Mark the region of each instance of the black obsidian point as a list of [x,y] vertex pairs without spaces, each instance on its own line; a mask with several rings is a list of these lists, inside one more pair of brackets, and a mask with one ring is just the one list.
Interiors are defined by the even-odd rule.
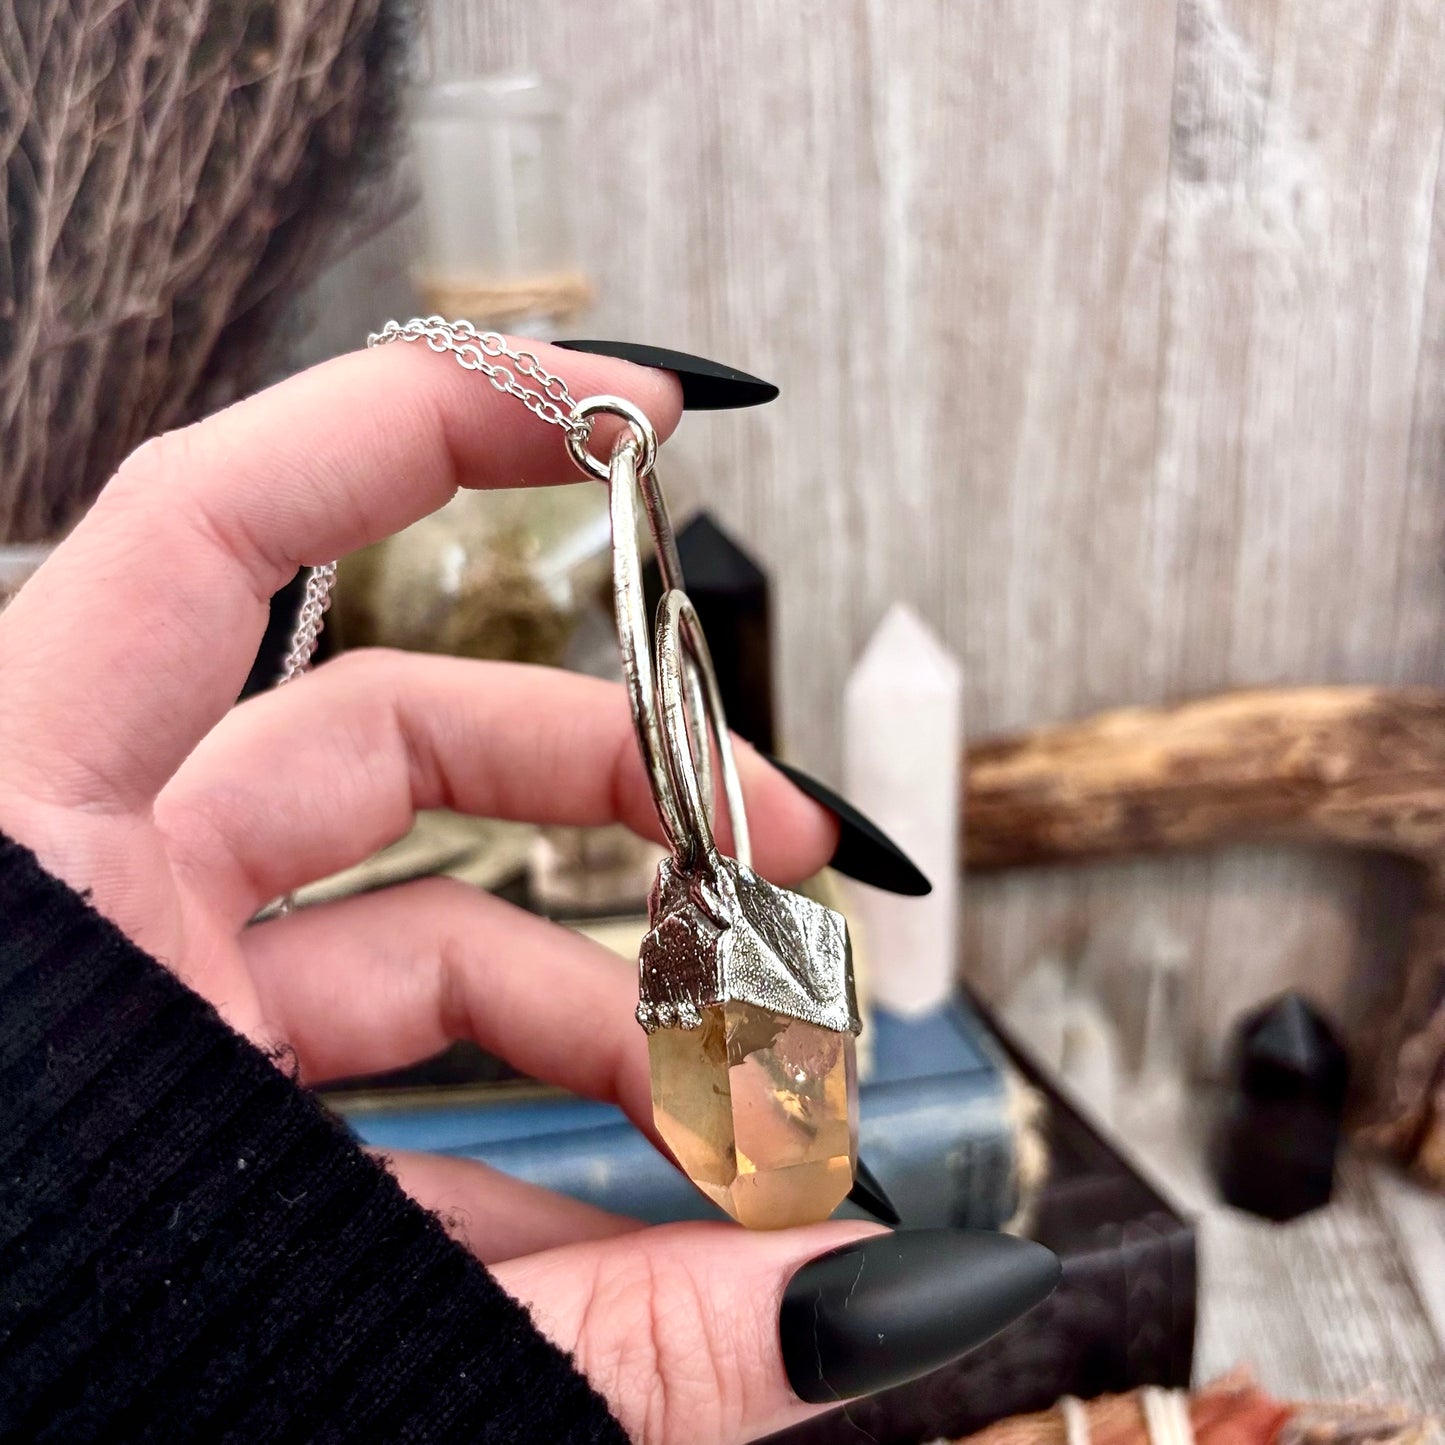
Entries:
[[1223,1199],[1237,1207],[1276,1221],[1286,1221],[1329,1202],[1349,1081],[1348,1054],[1328,1021],[1304,997],[1290,991],[1245,1017],[1237,1027],[1231,1057],[1229,1092],[1216,1146],[1217,1179]]
[[689,593],[718,593],[748,604],[760,597],[765,605],[769,584],[767,575],[739,543],[705,510],[692,517],[676,537],[679,558]]
[[574,339],[553,343],[561,348],[584,353],[610,356],[639,365],[672,371],[678,378],[682,389],[684,410],[738,409],[771,402],[780,393],[776,385],[729,366],[680,351],[637,343],[589,339]]
[[[774,746],[774,708],[769,583],[765,571],[706,511],[693,517],[677,534],[677,550],[686,589],[707,637],[729,725],[737,733],[765,752]],[[655,614],[662,581],[654,558],[645,567],[644,586],[649,614]]]

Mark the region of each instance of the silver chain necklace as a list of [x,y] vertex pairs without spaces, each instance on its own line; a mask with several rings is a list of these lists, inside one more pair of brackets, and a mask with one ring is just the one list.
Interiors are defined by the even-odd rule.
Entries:
[[[433,352],[448,354],[464,369],[482,374],[499,391],[516,398],[541,420],[564,429],[571,449],[585,448],[593,427],[589,417],[580,415],[564,380],[546,371],[532,352],[511,347],[499,333],[478,331],[469,321],[448,321],[436,315],[402,323],[392,320],[367,337],[368,349],[396,342],[424,342]],[[307,673],[317,648],[336,580],[337,563],[333,561],[309,569],[304,594],[277,683],[285,684]]]

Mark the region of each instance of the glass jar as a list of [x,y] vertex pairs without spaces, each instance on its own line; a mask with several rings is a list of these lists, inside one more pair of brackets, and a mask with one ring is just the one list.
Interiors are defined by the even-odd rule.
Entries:
[[421,250],[413,265],[413,280],[429,311],[454,319],[467,318],[484,327],[545,337],[589,307],[593,292],[578,256],[569,160],[567,97],[561,85],[533,74],[502,74],[419,86],[410,97],[411,150],[420,192]]
[[461,493],[443,508],[393,537],[342,561],[335,605],[335,640],[340,647],[379,645],[459,656],[538,663],[609,675],[615,650],[610,598],[610,539],[605,488],[588,481],[568,486]]

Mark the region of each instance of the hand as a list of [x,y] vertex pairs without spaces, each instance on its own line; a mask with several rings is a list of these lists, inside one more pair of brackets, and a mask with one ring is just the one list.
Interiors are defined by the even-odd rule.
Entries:
[[[262,635],[269,597],[297,570],[380,539],[445,503],[456,488],[574,481],[560,433],[442,356],[397,345],[340,359],[138,450],[85,519],[0,617],[0,825],[263,1048],[285,1048],[307,1082],[414,1063],[457,1038],[473,1039],[532,1075],[620,1105],[651,1134],[645,1039],[633,1020],[633,971],[597,946],[460,884],[431,879],[247,927],[267,900],[363,858],[406,832],[417,809],[443,805],[488,816],[577,825],[620,820],[649,837],[660,836],[621,688],[554,671],[375,651],[344,656],[296,684],[232,708]],[[780,1355],[777,1314],[785,1280],[808,1258],[875,1230],[854,1222],[754,1237],[722,1224],[648,1229],[458,1160],[410,1156],[391,1161],[404,1188],[458,1224],[466,1242],[582,1368],[635,1438],[696,1444],[752,1438],[812,1413],[790,1391]],[[785,883],[812,874],[834,851],[834,821],[745,746],[738,749],[761,873]],[[540,348],[543,365],[566,376],[575,395],[616,392],[640,404],[665,436],[677,422],[680,392],[671,376],[615,361]]]

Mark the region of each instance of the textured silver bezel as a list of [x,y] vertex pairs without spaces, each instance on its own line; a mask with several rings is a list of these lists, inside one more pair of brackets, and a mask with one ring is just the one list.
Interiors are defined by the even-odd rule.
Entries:
[[640,949],[638,1022],[650,1033],[661,1027],[698,1027],[703,1007],[740,1001],[840,1032],[860,1032],[847,924],[840,912],[766,881],[741,862],[713,851],[687,872],[671,856],[662,860],[649,900],[650,927]]

